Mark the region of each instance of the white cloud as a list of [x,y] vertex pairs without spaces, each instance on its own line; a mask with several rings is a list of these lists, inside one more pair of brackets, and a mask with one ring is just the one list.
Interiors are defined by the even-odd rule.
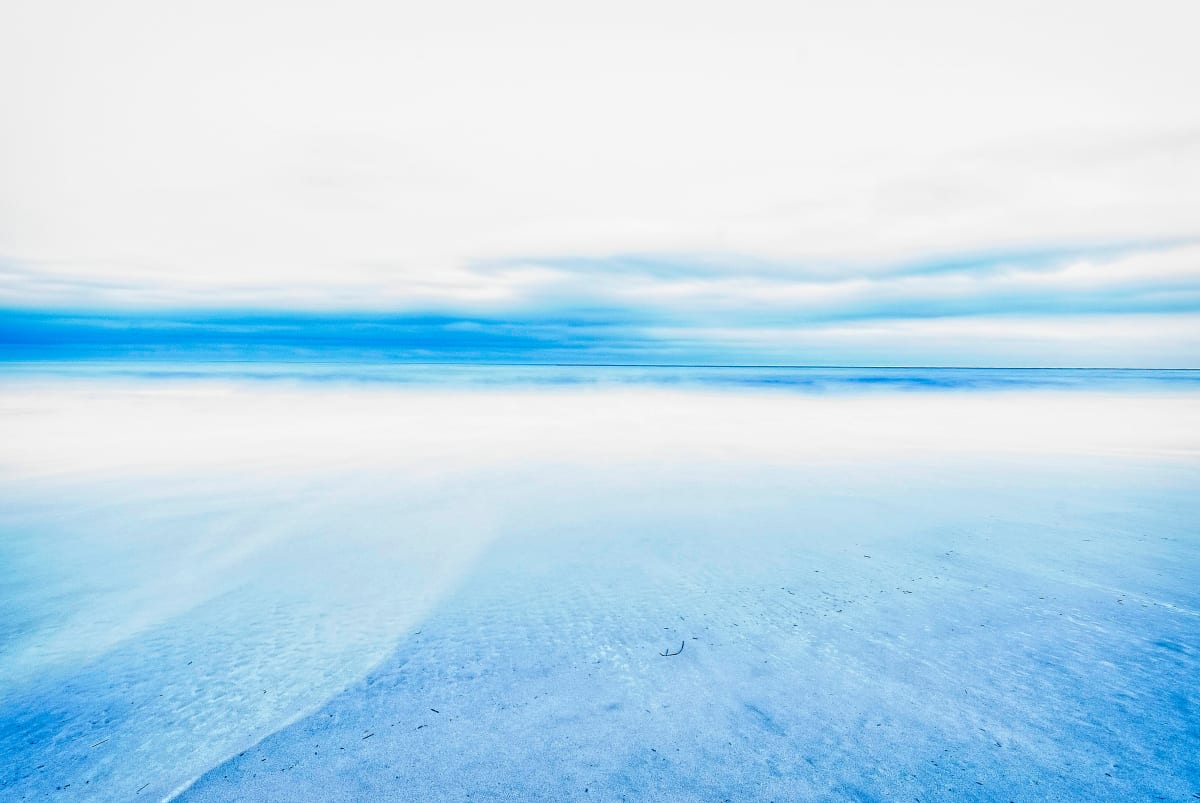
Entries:
[[[486,311],[617,307],[710,325],[775,325],[769,315],[799,313],[817,320],[873,316],[1035,314],[1030,305],[1105,313],[1104,299],[1133,299],[1130,312],[1170,306],[1197,281],[1197,249],[1162,245],[1200,240],[1200,106],[1191,101],[1200,55],[1193,42],[1200,6],[1179,0],[1126,3],[747,3],[620,2],[590,9],[545,2],[404,4],[357,0],[336,4],[277,1],[167,4],[151,0],[13,0],[0,12],[0,302],[4,306],[228,306]],[[935,254],[1077,247],[1084,258],[1046,264],[1021,261],[922,275],[894,266]],[[558,256],[686,254],[709,260],[704,276],[573,267]],[[1133,242],[1148,248],[1119,257],[1085,256],[1105,244]]]
[[1200,354],[1200,315],[1196,314],[1165,315],[1013,316],[1003,317],[981,316],[841,322],[829,324],[762,327],[655,327],[645,334],[664,343],[701,346],[707,354],[721,355],[726,361],[786,364],[908,366],[912,365],[1062,367],[1133,367],[1194,368],[1196,354]]
[[216,2],[190,6],[133,0],[101,4],[50,1],[6,3],[0,32],[0,89],[7,119],[0,137],[0,254],[28,270],[68,263],[85,274],[151,285],[316,286],[365,285],[403,297],[402,285],[455,284],[455,272],[473,260],[559,253],[728,252],[777,257],[881,258],[1008,243],[1197,235],[1193,211],[1200,206],[1199,112],[1188,102],[1200,58],[1191,41],[1197,10],[1191,3],[941,4],[617,4],[587,12],[547,3],[411,5]]

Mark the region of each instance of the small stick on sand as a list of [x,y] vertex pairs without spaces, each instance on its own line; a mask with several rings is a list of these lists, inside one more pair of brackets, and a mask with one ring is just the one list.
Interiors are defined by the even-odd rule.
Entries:
[[686,642],[681,642],[681,645],[678,651],[670,652],[669,649],[662,652],[659,654],[665,657],[674,656],[680,654],[683,650]]
[[94,748],[108,741],[111,737],[107,737],[90,746]]

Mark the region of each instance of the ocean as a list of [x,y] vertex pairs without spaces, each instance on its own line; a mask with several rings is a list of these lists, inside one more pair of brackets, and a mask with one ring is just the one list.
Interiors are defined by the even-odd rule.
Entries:
[[0,798],[107,800],[1048,800],[1193,799],[1200,784],[1200,371],[209,362],[7,362],[0,374]]

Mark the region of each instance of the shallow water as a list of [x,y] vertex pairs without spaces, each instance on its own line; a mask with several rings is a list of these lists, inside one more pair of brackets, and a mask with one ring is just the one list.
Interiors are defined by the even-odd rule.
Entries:
[[0,387],[3,489],[0,495],[0,748],[4,797],[104,799],[707,799],[1187,799],[1199,790],[1200,645],[1200,395],[1177,379],[1004,381],[864,392],[813,383],[782,391],[698,379],[532,383],[508,375],[402,384],[276,374],[58,372],[45,366],[8,375]]
[[1022,389],[1138,392],[1170,390],[1200,392],[1200,369],[955,368],[913,367],[623,365],[553,364],[475,364],[360,362],[179,361],[160,359],[133,361],[113,359],[81,362],[5,361],[3,378],[24,380],[42,378],[177,380],[181,379],[238,380],[431,387],[474,388],[638,386],[701,389],[728,388],[755,389],[779,388],[790,392],[857,394],[871,391],[1004,390]]

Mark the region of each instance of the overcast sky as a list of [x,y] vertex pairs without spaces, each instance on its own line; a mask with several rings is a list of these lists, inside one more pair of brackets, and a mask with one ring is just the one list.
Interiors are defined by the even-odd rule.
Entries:
[[624,336],[703,349],[735,348],[805,361],[1046,364],[1200,365],[1200,54],[1200,5],[1189,0],[1121,2],[563,3],[223,2],[5,0],[0,11],[0,307],[8,309],[257,309],[428,313],[515,322],[545,319],[627,322]]

